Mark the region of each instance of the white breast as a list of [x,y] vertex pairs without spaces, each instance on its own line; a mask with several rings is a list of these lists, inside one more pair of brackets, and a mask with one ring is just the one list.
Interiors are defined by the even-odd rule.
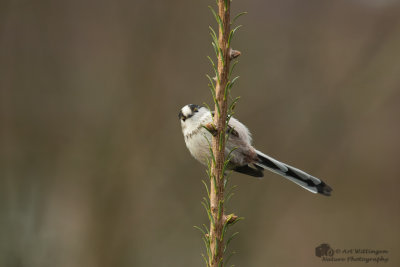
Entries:
[[192,156],[205,165],[207,164],[207,157],[208,159],[210,154],[209,149],[209,143],[211,143],[211,135],[208,131],[203,128],[201,128],[198,132],[192,135],[187,136],[185,139],[186,145]]
[[[210,160],[210,147],[212,135],[205,129],[201,126],[212,122],[212,115],[206,109],[193,116],[193,117],[182,122],[182,127],[185,138],[186,145],[192,156],[205,165],[207,164],[207,159]],[[251,145],[251,136],[246,126],[245,126],[237,120],[231,117],[230,126],[233,127],[239,136],[230,136],[228,139],[226,145],[225,154],[226,158],[230,152],[234,151],[230,154],[232,166],[242,166],[251,162],[254,154],[255,154],[254,149]]]
[[202,112],[196,115],[182,123],[182,127],[186,145],[193,157],[202,163],[207,165],[207,159],[209,156],[209,143],[211,143],[211,134],[205,129],[201,126],[212,122],[211,114],[207,111],[208,112]]

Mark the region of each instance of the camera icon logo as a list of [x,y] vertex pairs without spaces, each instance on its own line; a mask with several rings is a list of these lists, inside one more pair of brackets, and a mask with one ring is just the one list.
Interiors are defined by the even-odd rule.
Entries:
[[334,255],[334,251],[330,246],[329,244],[324,243],[317,247],[316,247],[315,251],[315,255],[318,257],[327,256],[332,257]]

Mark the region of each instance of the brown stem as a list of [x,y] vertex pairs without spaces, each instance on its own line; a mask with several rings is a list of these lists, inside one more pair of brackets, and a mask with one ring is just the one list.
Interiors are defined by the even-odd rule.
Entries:
[[215,107],[214,123],[217,131],[216,135],[212,137],[212,148],[215,158],[215,163],[212,164],[211,175],[216,179],[211,179],[210,194],[210,201],[211,211],[214,222],[210,226],[210,242],[211,258],[209,264],[213,267],[222,266],[223,260],[223,255],[224,243],[222,239],[222,232],[226,217],[224,213],[224,174],[222,173],[225,157],[225,132],[227,113],[227,101],[228,97],[224,97],[225,87],[228,81],[229,68],[230,62],[230,56],[228,44],[228,40],[230,29],[230,0],[226,1],[225,7],[225,0],[218,0],[218,13],[222,21],[223,29],[219,28],[218,44],[222,51],[218,58],[218,71],[220,79],[216,85],[216,99],[220,108],[220,115],[216,104]]

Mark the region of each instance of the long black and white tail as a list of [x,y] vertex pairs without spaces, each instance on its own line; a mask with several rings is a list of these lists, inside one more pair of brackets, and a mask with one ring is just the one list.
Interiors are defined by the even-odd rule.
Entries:
[[266,155],[261,152],[256,150],[256,152],[260,161],[259,163],[255,163],[256,166],[265,169],[267,169],[280,175],[286,178],[304,188],[313,193],[319,193],[326,196],[330,196],[332,190],[331,187],[326,184],[321,180],[302,171],[298,169],[276,160]]

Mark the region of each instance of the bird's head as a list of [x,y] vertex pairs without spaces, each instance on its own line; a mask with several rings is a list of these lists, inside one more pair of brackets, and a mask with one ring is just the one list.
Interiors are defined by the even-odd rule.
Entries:
[[191,128],[193,127],[197,127],[201,117],[206,113],[208,112],[208,109],[202,106],[201,106],[194,104],[188,104],[181,109],[178,115],[179,118],[181,122],[182,128],[186,128],[187,127]]
[[192,117],[197,114],[202,107],[198,105],[194,104],[189,104],[185,106],[179,111],[178,118],[182,121],[184,122],[185,121],[188,119],[192,118]]

